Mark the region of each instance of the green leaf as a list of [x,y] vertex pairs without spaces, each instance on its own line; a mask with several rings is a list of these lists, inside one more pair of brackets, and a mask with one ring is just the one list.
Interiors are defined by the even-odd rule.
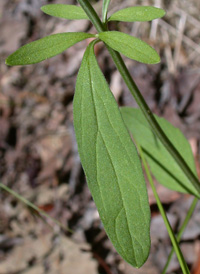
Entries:
[[[199,194],[190,182],[176,162],[159,140],[153,133],[141,110],[127,107],[123,107],[121,110],[122,115],[125,122],[134,139],[140,144],[143,149],[146,158],[149,164],[151,171],[158,181],[166,187],[176,191],[192,194],[199,198]],[[192,153],[191,148],[187,140],[181,132],[181,131],[173,126],[167,121],[163,118],[159,118],[158,116],[154,115],[161,128],[162,128],[166,135],[181,155],[191,169],[195,176],[197,176],[197,174]]]
[[103,41],[109,46],[115,50],[121,53],[131,59],[133,59],[140,62],[148,64],[155,64],[160,62],[160,58],[156,51],[150,46],[141,40],[124,33],[116,31],[110,31],[106,32],[102,32],[98,34],[99,38]]
[[35,41],[25,45],[20,48],[12,54],[6,59],[6,64],[10,66],[21,65],[25,65],[38,63],[49,58],[56,56],[75,44],[83,40],[91,37],[95,37],[94,35],[85,33],[78,32],[76,33],[64,33],[54,34]]
[[165,15],[165,11],[162,9],[150,6],[137,6],[133,7],[129,7],[118,11],[113,14],[109,17],[108,21],[122,21],[126,22],[143,21],[150,21],[159,18],[163,17]]
[[84,55],[78,75],[74,100],[74,125],[80,158],[84,169],[89,187],[98,210],[105,229],[111,241],[120,255],[128,262],[136,267],[142,266],[148,257],[150,245],[149,227],[150,223],[150,214],[148,202],[147,192],[140,161],[135,147],[123,121],[117,104],[99,67],[94,54],[94,41],[88,47]]
[[107,14],[108,8],[110,1],[111,0],[103,0],[102,16],[102,18],[103,23],[105,23],[107,19]]
[[41,9],[43,12],[51,16],[72,20],[89,19],[88,17],[82,8],[78,6],[73,5],[57,4],[51,4],[43,6],[42,5]]

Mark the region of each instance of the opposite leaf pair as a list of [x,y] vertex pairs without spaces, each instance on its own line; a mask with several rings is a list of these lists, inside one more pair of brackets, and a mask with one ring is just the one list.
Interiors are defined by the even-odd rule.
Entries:
[[[115,50],[123,54],[129,58],[136,60],[143,63],[152,64],[158,63],[160,61],[160,57],[154,49],[144,42],[139,39],[123,33],[115,31],[105,31],[107,32],[102,32],[96,35],[78,32],[74,33],[62,33],[51,35],[28,44],[20,48],[6,59],[6,64],[11,66],[18,65],[26,65],[38,63],[61,53],[78,42],[88,38],[98,38],[103,41],[109,46]],[[166,13],[161,9],[147,6],[145,7],[133,7],[122,10],[115,13],[108,19],[109,21],[113,20],[126,21],[125,18],[129,21],[147,21],[162,17]],[[41,7],[42,11],[50,15],[61,18],[70,19],[89,19],[81,7],[70,5],[56,4],[52,4]]]
[[[103,22],[110,21],[134,22],[137,21],[151,21],[155,19],[163,17],[165,15],[165,11],[159,8],[154,7],[150,6],[141,6],[129,7],[118,11],[111,15],[108,19],[106,18],[108,7],[110,1],[104,1],[103,4],[103,10],[102,12]],[[46,5],[41,8],[42,11],[47,14],[53,16],[60,18],[71,20],[74,20],[89,19],[88,17],[82,8],[78,6],[61,4],[49,4],[51,5]]]
[[[117,31],[104,31],[95,35],[80,32],[74,33],[63,33],[51,35],[26,45],[21,48],[7,58],[6,65],[23,65],[37,63],[57,55],[73,45],[87,38],[92,38],[96,40],[91,42],[84,55],[77,80],[74,102],[74,124],[80,157],[87,179],[88,184],[106,231],[116,249],[123,258],[135,267],[141,267],[148,257],[150,246],[150,213],[147,192],[140,160],[135,147],[129,135],[116,102],[98,65],[94,53],[94,45],[101,40],[108,46],[130,58],[141,62],[151,64],[157,63],[161,60],[155,50],[139,39]],[[175,167],[176,174],[170,184],[170,188],[198,195],[173,162],[171,166],[166,164],[168,177],[159,175],[163,174],[162,165],[162,160],[168,156],[159,142],[158,148],[161,148],[162,156],[157,150],[151,130],[146,127],[140,112],[136,110],[122,109],[123,118],[132,132],[132,123],[127,116],[130,112],[134,119],[134,125],[133,136],[144,149],[153,173],[161,183],[168,185],[166,181],[171,179],[170,169]],[[131,22],[136,21],[147,21],[162,17],[166,13],[162,10],[152,7],[133,7],[116,12],[107,19],[107,8],[110,1],[104,1],[103,12],[103,23],[114,20]],[[41,8],[46,14],[67,19],[89,19],[81,7],[69,5],[48,5]],[[195,174],[195,170],[191,158],[191,152],[184,140],[181,149],[185,146],[186,152],[182,154]],[[168,133],[168,127],[172,133],[174,129],[158,120]],[[182,186],[177,186],[177,180],[182,181]],[[177,138],[183,138],[177,133]],[[151,140],[151,147],[148,145]],[[143,128],[147,130],[142,132]]]
[[139,39],[123,33],[115,31],[110,31],[106,32],[103,32],[96,35],[78,32],[74,33],[61,33],[48,36],[23,46],[16,51],[12,54],[6,59],[6,64],[11,66],[18,65],[26,65],[38,63],[44,60],[48,59],[57,55],[61,53],[70,47],[79,42],[88,38],[95,38],[97,37],[103,41],[109,46],[119,52],[132,59],[145,63],[150,64],[154,64],[160,62],[160,58],[156,51],[151,47],[147,44]]

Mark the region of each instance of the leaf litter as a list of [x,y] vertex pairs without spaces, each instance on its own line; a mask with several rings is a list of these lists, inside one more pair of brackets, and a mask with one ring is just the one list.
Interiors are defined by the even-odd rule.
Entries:
[[[149,274],[159,273],[166,259],[166,252],[170,252],[170,242],[163,231],[161,242],[153,238],[150,256],[143,269],[135,270],[123,262],[110,243],[102,229],[102,225],[86,184],[80,164],[73,132],[72,102],[76,75],[80,65],[80,60],[86,46],[86,42],[82,42],[60,56],[32,67],[8,69],[1,61],[0,124],[1,131],[0,148],[0,167],[1,181],[60,221],[74,230],[74,235],[66,235],[52,221],[38,219],[29,209],[5,192],[0,191],[0,273],[24,270],[24,273],[44,273],[48,267],[48,273],[62,273],[62,268],[69,269],[69,274],[73,273],[70,267],[80,266],[75,272],[83,274],[84,260],[88,266],[84,273],[117,273],[121,274],[142,273]],[[178,14],[173,5],[166,6],[165,1],[162,7],[168,9],[169,25],[164,21],[159,21],[158,26],[146,24],[144,28],[134,28],[136,33],[131,34],[143,39],[147,33],[146,42],[150,38],[154,47],[154,35],[156,30],[156,37],[157,49],[161,48],[162,63],[152,67],[127,61],[128,66],[149,105],[156,114],[163,116],[173,124],[181,129],[186,137],[192,140],[196,150],[196,163],[199,164],[199,116],[199,73],[197,69],[200,62],[197,57],[198,47],[198,17],[197,13],[199,2],[194,0],[187,3],[176,0],[176,6],[184,12],[190,12],[185,27],[181,43],[175,43],[174,29],[182,29],[173,18],[184,20],[182,13]],[[0,56],[2,60],[21,45],[55,32],[70,31],[83,31],[88,28],[88,23],[80,24],[76,23],[75,30],[70,22],[64,21],[56,18],[52,20],[40,14],[38,1],[29,2],[24,0],[20,4],[9,1],[2,1],[0,5],[1,16],[0,23],[2,31],[0,39]],[[179,224],[183,219],[191,200],[187,195],[174,194],[159,185],[158,191],[167,210],[172,217],[174,223]],[[134,102],[120,78],[116,79],[114,66],[108,57],[108,54],[99,43],[98,54],[99,63],[109,83],[117,80],[119,92],[117,96],[119,105],[125,105],[134,106]],[[198,270],[198,255],[195,250],[198,245],[199,229],[198,218],[198,208],[192,219],[183,239],[184,251],[190,262]],[[152,218],[159,216],[154,199],[150,197]],[[175,257],[168,271],[179,273],[178,264]],[[179,53],[178,65],[174,55],[163,63],[167,56],[174,53],[175,44]],[[130,33],[130,23],[123,23],[123,27]],[[118,1],[124,8],[129,5],[128,1]],[[71,248],[75,257],[66,256]],[[19,266],[10,263],[20,258]],[[165,31],[168,31],[168,37],[163,38]],[[70,242],[68,238],[74,239],[75,243]],[[192,260],[189,255],[192,251],[193,256]],[[111,1],[111,9],[114,8]]]

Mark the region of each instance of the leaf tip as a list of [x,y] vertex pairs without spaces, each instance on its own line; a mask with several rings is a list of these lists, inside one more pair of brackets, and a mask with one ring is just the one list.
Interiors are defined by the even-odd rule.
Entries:
[[12,66],[12,64],[10,58],[9,57],[11,56],[8,56],[5,61],[5,64],[8,66]]
[[151,64],[156,64],[160,63],[161,60],[159,55],[158,55],[154,62]]
[[166,11],[165,10],[160,8],[160,13],[161,11],[160,18],[161,18],[165,16],[166,15]]
[[151,65],[156,64],[157,64],[161,62],[161,59],[159,55],[155,49],[153,48],[152,48],[154,51],[154,56],[151,57],[153,58],[149,58],[149,62],[145,62],[148,64],[153,64]]
[[45,9],[46,5],[45,5],[41,7],[40,6],[40,10],[45,13],[45,12],[46,7]]

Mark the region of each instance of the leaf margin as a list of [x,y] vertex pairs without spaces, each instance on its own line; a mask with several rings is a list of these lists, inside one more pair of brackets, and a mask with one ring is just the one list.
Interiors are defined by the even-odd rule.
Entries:
[[[95,172],[93,172],[92,179],[88,172],[87,168],[92,166],[93,171],[95,168],[94,163],[96,162],[94,157],[90,157],[90,164],[83,163],[86,161],[86,157],[95,151],[95,147],[91,148],[95,142],[90,140],[88,135],[91,131],[90,125],[86,127],[85,134],[83,134],[80,124],[83,121],[87,121],[87,123],[92,124],[89,120],[91,116],[96,116],[94,112],[91,115],[88,107],[89,103],[89,95],[83,95],[83,83],[88,83],[87,78],[91,79],[91,86],[97,86],[97,83],[91,78],[91,74],[96,75],[97,73],[97,69],[93,64],[92,66],[88,59],[89,52],[88,48],[92,43],[96,43],[96,41],[90,43],[86,50],[84,57],[87,56],[88,58],[83,58],[77,79],[76,89],[74,99],[74,125],[76,137],[78,145],[78,149],[81,160],[86,176],[89,188],[92,193],[93,198],[97,207],[106,231],[108,235],[116,249],[124,259],[134,266],[139,268],[143,265],[147,258],[149,253],[150,245],[149,229],[144,235],[142,233],[146,226],[143,219],[140,216],[140,222],[142,219],[142,226],[139,230],[141,235],[143,236],[142,239],[148,247],[148,251],[145,251],[145,256],[141,259],[136,263],[130,255],[124,254],[124,252],[119,245],[116,246],[115,240],[118,239],[113,240],[113,236],[110,235],[110,229],[107,225],[112,219],[112,213],[108,220],[108,215],[106,218],[106,212],[102,206],[103,202],[93,193],[92,187],[95,188],[94,184],[95,182]],[[109,90],[107,94],[112,97],[118,110],[119,115],[124,126],[125,131],[131,144],[135,149],[136,153],[137,153],[136,149],[125,126],[118,107],[116,102],[110,90]],[[101,90],[100,94],[102,95],[102,90],[105,84],[109,88],[107,83],[99,67],[94,54],[94,48],[89,48],[92,49],[96,64],[100,73],[104,80],[103,79],[104,84],[98,85],[101,86]],[[145,195],[142,198],[142,203],[146,200],[144,207],[148,204],[148,220],[145,221],[148,223],[148,229],[150,224],[150,214],[148,200]],[[84,138],[89,143],[88,147],[85,147],[86,154],[84,154],[84,148],[82,151],[82,147],[84,143]],[[85,98],[87,104],[85,106],[78,101],[79,96],[81,98]],[[85,110],[88,116],[84,116],[83,113],[77,115],[80,109],[80,108]],[[142,167],[141,169],[141,163],[137,154],[140,170],[143,177]],[[110,200],[112,198],[111,190],[105,195],[109,195]],[[91,72],[87,72],[88,68],[85,68],[85,66],[92,67]],[[121,229],[119,233],[124,233],[122,227],[124,225],[120,224]],[[134,245],[134,249],[138,248],[139,242]],[[88,93],[90,89],[88,85],[86,89]],[[108,208],[113,209],[114,204]],[[117,216],[121,216],[121,211],[120,211]],[[101,191],[98,191],[98,197],[101,193]],[[132,211],[136,211],[137,205]],[[107,98],[105,103],[108,104]],[[144,182],[145,190],[146,192],[146,187]],[[134,183],[131,187],[134,188]],[[136,193],[135,188],[133,193]],[[79,79],[81,73],[82,77]],[[139,187],[141,189],[141,183]],[[100,149],[103,151],[103,148]],[[133,197],[130,198],[133,200]],[[119,201],[116,203],[119,204]],[[105,169],[103,173],[105,173]],[[127,162],[127,160],[124,161]]]
[[[43,61],[53,57],[63,52],[75,44],[88,38],[95,38],[95,35],[87,33],[81,32],[68,32],[64,33],[59,33],[50,35],[34,41],[24,45],[8,56],[5,61],[5,64],[9,66],[28,65],[39,63]],[[67,37],[71,39],[75,38],[73,42],[72,40],[69,44],[63,45],[60,49],[56,51],[55,48],[55,43],[57,43],[57,38],[61,39],[62,44],[66,44],[63,42]],[[51,47],[55,53],[51,52],[49,54],[43,55],[45,54],[40,55],[38,54],[42,54],[39,51],[45,52],[46,48],[48,51],[48,47],[50,44],[51,43]],[[34,55],[31,59],[30,55]],[[38,46],[39,43],[39,48]]]
[[[165,187],[178,192],[191,194],[200,199],[200,196],[197,191],[189,181],[184,173],[169,153],[164,146],[155,135],[144,117],[142,112],[139,108],[125,107],[121,107],[120,110],[125,123],[129,131],[132,135],[135,140],[139,143],[142,148],[146,158],[148,162],[152,173],[160,184],[164,185]],[[179,152],[183,158],[190,168],[194,175],[198,178],[193,156],[190,144],[181,131],[165,119],[154,114],[154,116],[164,132],[169,139]],[[168,161],[164,159],[161,165],[158,164],[163,156],[158,157],[159,154],[158,147],[162,150],[164,150],[164,155],[169,157]],[[175,176],[171,176],[174,174],[171,172],[172,165],[170,169],[171,162],[175,164],[176,172]],[[148,139],[148,146],[143,140],[141,144],[142,137],[145,133]],[[185,147],[185,153],[180,148],[180,144]],[[179,140],[175,139],[171,136],[173,132],[173,136],[179,136]],[[160,167],[164,171],[158,175]],[[163,181],[163,177],[167,177],[164,172],[167,174],[168,179]],[[135,137],[140,131],[140,137]],[[130,121],[134,121],[134,129],[133,126],[133,122],[131,125]],[[153,147],[155,152],[150,152]],[[182,179],[176,177],[178,176],[182,176]],[[157,157],[156,161],[153,157]],[[177,181],[179,181],[181,185],[178,184]],[[149,152],[147,147],[150,147]],[[173,182],[176,178],[176,183]],[[155,139],[153,142],[153,137],[153,135]],[[183,184],[183,177],[185,182]],[[137,115],[140,118],[136,118]],[[142,131],[142,127],[145,129]],[[185,157],[182,155],[188,155]],[[170,187],[168,186],[170,181]],[[151,158],[152,153],[154,154]],[[165,165],[163,166],[164,161]],[[156,168],[157,165],[159,168]]]
[[[68,20],[89,20],[89,19],[82,7],[74,5],[60,4],[49,4],[45,5],[40,8],[42,12],[46,14],[51,16]],[[64,15],[65,11],[67,15],[67,11],[68,12],[68,16]],[[61,12],[61,15],[59,15],[59,12]],[[69,10],[70,8],[70,14],[69,12],[68,8]],[[73,14],[74,16],[71,15]]]
[[[112,14],[108,19],[108,21],[113,21],[130,22],[145,22],[150,21],[161,18],[161,17],[165,16],[166,12],[163,9],[151,6],[136,6],[132,7],[128,7],[120,10]],[[128,16],[130,18],[129,13],[136,13],[139,12],[138,17],[138,18],[132,19],[128,19],[127,21]],[[148,13],[142,16],[148,16],[148,19],[142,19],[141,12],[141,11],[146,13]],[[155,14],[150,16],[149,15],[150,12],[154,12],[155,13],[156,11],[161,13],[160,14],[156,16]]]
[[[156,51],[156,50],[146,43],[140,39],[119,31],[106,31],[104,32],[98,33],[98,35],[99,39],[103,41],[105,43],[110,47],[115,50],[127,57],[133,60],[135,60],[142,63],[149,64],[156,64],[160,62],[160,57]],[[150,51],[149,55],[146,55],[146,51]],[[134,47],[130,48],[133,43]],[[136,49],[137,46],[140,50]],[[136,44],[138,45],[134,45],[134,43]],[[129,50],[126,49],[129,48]],[[141,49],[142,46],[142,51]]]

